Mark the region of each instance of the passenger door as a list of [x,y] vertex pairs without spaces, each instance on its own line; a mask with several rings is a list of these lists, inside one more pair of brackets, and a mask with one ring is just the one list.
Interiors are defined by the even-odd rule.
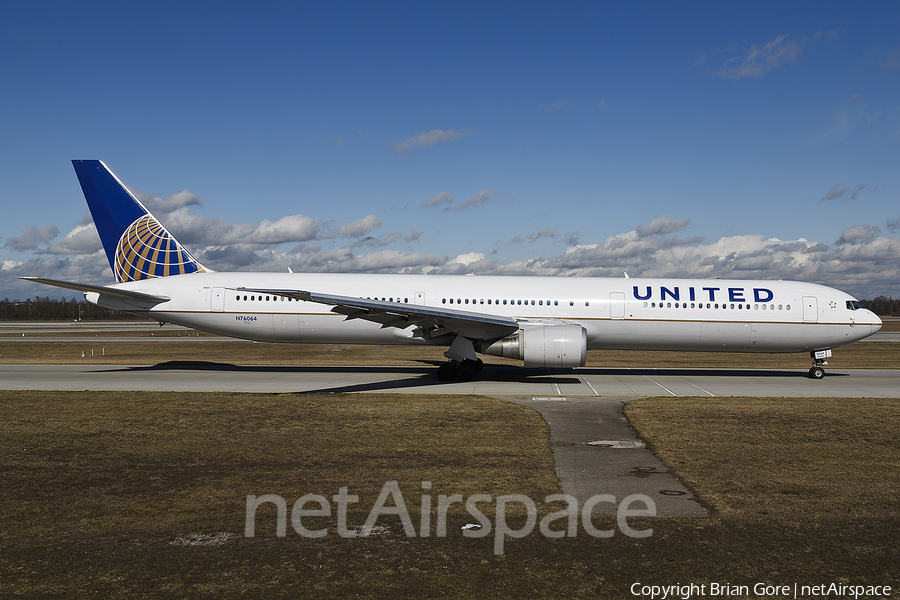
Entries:
[[818,315],[817,298],[813,296],[803,296],[803,321],[806,323],[816,323],[818,319]]

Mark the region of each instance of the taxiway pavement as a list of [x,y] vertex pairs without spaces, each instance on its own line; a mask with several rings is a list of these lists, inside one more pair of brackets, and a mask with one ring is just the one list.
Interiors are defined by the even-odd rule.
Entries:
[[474,381],[440,383],[431,367],[365,366],[242,366],[203,362],[173,362],[150,365],[93,365],[87,357],[84,364],[64,365],[0,364],[0,389],[202,391],[259,392],[365,392],[478,394],[494,396],[561,397],[725,396],[794,397],[898,397],[900,388],[900,370],[829,370],[823,380],[809,379],[805,370],[751,369],[603,368],[554,369],[488,365]]

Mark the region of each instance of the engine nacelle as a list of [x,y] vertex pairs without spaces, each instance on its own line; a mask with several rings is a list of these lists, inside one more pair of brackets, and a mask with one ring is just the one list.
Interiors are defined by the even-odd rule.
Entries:
[[584,327],[577,325],[559,325],[534,325],[521,329],[514,334],[500,340],[481,350],[482,353],[507,358],[524,360],[525,366],[579,367],[586,365],[587,333]]

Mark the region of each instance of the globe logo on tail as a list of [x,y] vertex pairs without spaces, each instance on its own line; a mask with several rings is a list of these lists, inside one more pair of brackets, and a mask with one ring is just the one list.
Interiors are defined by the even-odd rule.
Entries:
[[118,243],[115,256],[115,277],[118,282],[124,282],[196,272],[205,272],[204,268],[186,251],[152,215],[146,214],[137,219],[125,230]]

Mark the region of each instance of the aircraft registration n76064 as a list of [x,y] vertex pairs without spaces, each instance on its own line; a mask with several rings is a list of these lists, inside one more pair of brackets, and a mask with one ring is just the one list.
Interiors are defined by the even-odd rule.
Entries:
[[823,285],[792,281],[771,281],[564,277],[215,272],[199,263],[100,160],[74,160],[74,166],[117,283],[102,286],[34,277],[24,279],[84,292],[86,300],[105,307],[219,334],[258,341],[281,342],[380,344],[426,344],[446,347],[447,362],[438,366],[437,375],[443,381],[472,379],[484,367],[479,353],[522,360],[526,366],[583,367],[589,348],[780,353],[808,352],[813,362],[809,376],[821,380],[831,350],[871,336],[881,328],[881,320],[849,294]]

